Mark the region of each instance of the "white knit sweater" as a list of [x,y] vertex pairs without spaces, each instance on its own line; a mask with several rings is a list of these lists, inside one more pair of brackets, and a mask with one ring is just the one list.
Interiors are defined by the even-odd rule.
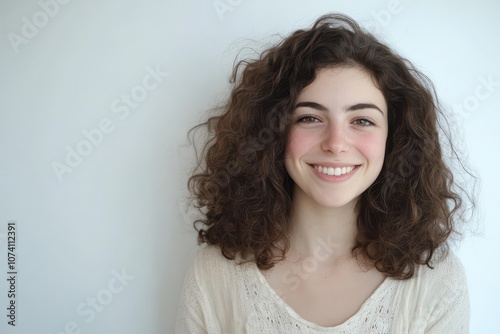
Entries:
[[443,260],[434,264],[434,270],[422,265],[418,268],[414,277],[408,280],[399,280],[387,278],[365,302],[356,314],[340,325],[333,327],[322,327],[302,318],[277,295],[253,262],[240,265],[223,257],[218,246],[207,246],[200,249],[193,264],[186,275],[177,316],[176,334],[248,334],[300,334],[304,333],[341,334],[353,333],[374,334],[390,333],[401,334],[411,333],[454,334],[469,333],[469,302],[467,285],[463,267],[459,259],[451,253]]

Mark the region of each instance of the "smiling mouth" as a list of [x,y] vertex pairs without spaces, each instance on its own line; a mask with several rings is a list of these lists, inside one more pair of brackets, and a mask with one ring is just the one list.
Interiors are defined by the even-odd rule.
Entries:
[[314,165],[314,167],[317,171],[322,173],[326,175],[334,176],[338,176],[348,174],[353,171],[356,167],[356,166],[335,167],[327,167],[316,165]]

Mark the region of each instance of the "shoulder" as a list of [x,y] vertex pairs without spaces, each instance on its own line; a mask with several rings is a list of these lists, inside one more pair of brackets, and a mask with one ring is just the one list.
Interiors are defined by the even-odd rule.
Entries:
[[468,291],[465,271],[461,261],[454,253],[450,251],[445,254],[440,254],[434,258],[430,263],[431,267],[424,265],[420,265],[412,278],[402,281],[398,283],[401,296],[401,302],[403,307],[413,311],[425,309],[429,309],[442,308],[459,301],[465,303],[468,301]]
[[417,268],[413,277],[400,283],[404,288],[405,292],[412,294],[436,296],[435,294],[450,293],[448,294],[460,293],[467,289],[467,284],[465,271],[461,261],[451,250],[446,253],[436,254],[428,265],[419,265]]
[[194,261],[195,265],[199,267],[222,266],[233,266],[233,260],[228,259],[224,256],[220,247],[216,245],[204,245],[199,248]]
[[431,261],[431,267],[421,264],[412,278],[399,282],[398,314],[397,327],[398,332],[405,332],[403,328],[425,328],[427,333],[467,333],[470,309],[466,276],[462,261],[450,251],[446,254],[440,254]]
[[199,249],[196,255],[195,260],[195,264],[199,265],[208,264],[219,264],[222,260],[223,256],[220,247],[219,247],[215,245],[202,245]]
[[237,274],[243,270],[244,270],[244,266],[240,266],[237,262],[239,258],[238,257],[234,260],[229,259],[224,256],[220,247],[216,245],[202,245],[194,259],[193,268],[198,278],[203,280],[208,283],[210,281],[217,283],[219,283],[233,279],[235,279]]
[[239,256],[234,260],[228,259],[224,256],[220,247],[212,245],[206,245],[201,247],[195,257],[193,268],[197,283],[200,290],[207,298],[207,304],[213,314],[224,314],[224,317],[231,317],[231,315],[242,307],[245,296],[245,282],[255,279],[252,270],[252,263],[238,264]]
[[454,290],[462,288],[466,288],[467,283],[466,280],[466,276],[464,267],[461,261],[452,251],[449,251],[445,254],[438,254],[430,263],[431,267],[424,265],[420,266],[416,275],[418,280],[427,282],[428,284],[433,283],[441,288],[446,287]]
[[[215,333],[221,325],[228,326],[238,313],[242,298],[242,292],[240,278],[243,274],[235,262],[224,257],[219,246],[204,246],[197,249],[192,264],[189,268],[184,283],[177,321],[176,333]],[[223,331],[230,333],[238,332],[231,329]]]

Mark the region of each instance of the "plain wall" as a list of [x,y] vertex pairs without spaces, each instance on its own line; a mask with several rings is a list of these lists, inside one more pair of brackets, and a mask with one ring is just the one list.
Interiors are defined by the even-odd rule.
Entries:
[[[246,45],[258,48],[277,39],[272,34],[284,34],[310,25],[319,15],[336,10],[352,16],[431,77],[453,122],[460,148],[466,150],[483,183],[478,210],[457,252],[466,267],[472,303],[471,333],[499,333],[497,302],[500,297],[498,247],[500,228],[493,210],[497,205],[498,174],[497,119],[500,102],[500,46],[498,42],[500,5],[498,1],[324,1],[203,0],[173,1],[105,1],[101,2],[34,0],[18,2],[0,1],[0,67],[0,277],[7,277],[7,222],[16,221],[17,234],[16,257],[16,327],[7,324],[7,279],[0,279],[0,333],[104,333],[172,333],[182,279],[197,249],[191,220],[195,215],[185,210],[186,178],[193,163],[193,153],[186,140],[187,131],[204,117],[204,112],[227,96],[228,80],[235,55]],[[78,159],[71,150],[84,155]]]

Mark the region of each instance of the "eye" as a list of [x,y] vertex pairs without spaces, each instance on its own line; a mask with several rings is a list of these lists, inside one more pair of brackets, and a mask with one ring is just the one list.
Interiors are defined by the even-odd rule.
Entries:
[[318,118],[312,115],[304,115],[300,117],[297,120],[298,123],[306,123],[306,124],[318,122],[321,121]]
[[365,118],[361,118],[353,121],[354,124],[359,125],[364,127],[369,126],[371,126],[376,125],[373,122]]

